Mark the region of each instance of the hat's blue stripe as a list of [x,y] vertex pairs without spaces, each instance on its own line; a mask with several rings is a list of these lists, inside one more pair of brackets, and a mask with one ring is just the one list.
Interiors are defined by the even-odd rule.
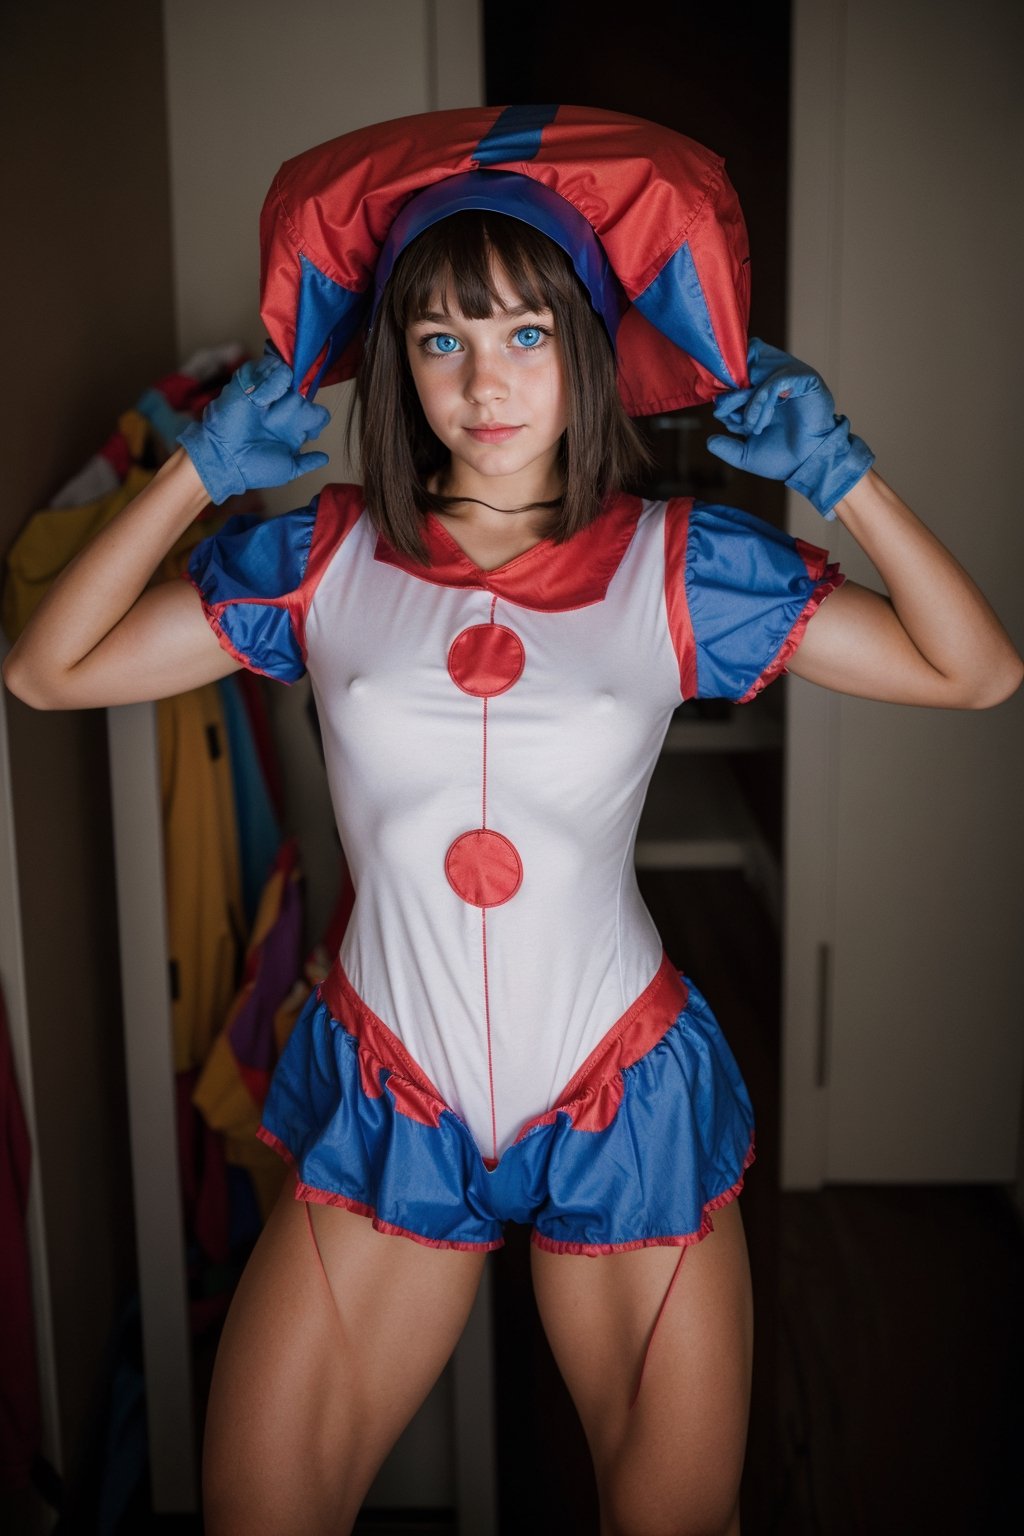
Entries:
[[685,242],[665,264],[658,275],[633,302],[646,319],[684,351],[688,353],[722,382],[735,387],[735,383],[722,355],[712,324],[710,312],[689,246]]
[[543,128],[554,120],[559,109],[558,105],[534,105],[510,106],[502,111],[493,126],[479,143],[472,157],[479,166],[531,160],[539,154]]
[[304,254],[300,253],[300,267],[301,273],[293,364],[295,384],[298,388],[319,355],[326,341],[331,343],[325,360],[308,392],[308,399],[313,397],[324,373],[333,363],[351,339],[365,315],[367,307],[367,298],[344,288],[323,274]]

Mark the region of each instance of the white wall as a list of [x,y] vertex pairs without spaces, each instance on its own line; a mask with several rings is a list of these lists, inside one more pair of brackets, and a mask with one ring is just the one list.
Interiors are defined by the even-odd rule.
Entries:
[[[968,10],[950,0],[798,0],[795,8],[790,346],[819,365],[855,428],[877,451],[877,467],[971,571],[1022,647],[1019,393],[1022,123],[1020,79],[1024,9],[1008,0],[985,0]],[[1024,916],[1024,818],[1020,815],[1024,695],[986,714],[908,709],[826,696],[794,681],[790,693],[784,1176],[790,1185],[836,1180],[1010,1179],[1014,1176],[1024,1042],[1016,962]],[[830,1087],[814,1088],[816,947],[831,945]],[[793,530],[833,548],[852,578],[880,585],[850,536],[799,504],[793,508]]]

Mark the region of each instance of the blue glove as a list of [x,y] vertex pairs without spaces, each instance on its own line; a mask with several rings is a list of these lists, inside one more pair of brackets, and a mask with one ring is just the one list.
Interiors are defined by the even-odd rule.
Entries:
[[818,372],[790,355],[753,338],[747,355],[751,387],[728,392],[718,398],[713,415],[737,436],[715,435],[708,439],[708,449],[729,464],[767,478],[779,480],[807,497],[825,518],[835,518],[834,507],[870,468],[875,456],[863,440],[851,433],[848,418],[836,416],[833,399]]
[[303,443],[318,436],[331,417],[326,408],[310,403],[292,387],[292,371],[269,346],[261,360],[242,364],[218,396],[207,405],[200,422],[193,422],[176,438],[189,455],[213,503],[218,504],[246,490],[279,486],[330,462],[324,452],[299,453]]

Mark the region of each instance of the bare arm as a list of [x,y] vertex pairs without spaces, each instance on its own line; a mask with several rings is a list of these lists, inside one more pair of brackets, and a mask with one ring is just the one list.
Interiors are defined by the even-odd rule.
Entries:
[[1005,629],[974,582],[942,544],[875,471],[870,470],[836,506],[837,515],[875,565],[887,589],[888,598],[850,581],[829,597],[809,623],[803,640],[789,664],[790,672],[838,691],[891,702],[954,708],[984,708],[1004,701],[1024,679],[1024,666]]
[[197,592],[183,581],[166,582],[145,590],[154,570],[210,498],[184,449],[179,448],[160,469],[153,481],[72,560],[48,592],[4,662],[3,677],[11,691],[33,707],[50,709],[105,706],[159,698],[194,688],[235,671],[239,664],[222,649],[203,615]]

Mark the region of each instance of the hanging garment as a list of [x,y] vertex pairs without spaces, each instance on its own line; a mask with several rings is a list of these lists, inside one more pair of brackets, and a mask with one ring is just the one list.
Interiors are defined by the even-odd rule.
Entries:
[[235,1168],[249,1171],[264,1221],[282,1184],[283,1170],[280,1161],[257,1137],[262,1109],[277,1061],[311,992],[325,979],[340,945],[352,909],[353,889],[342,859],[338,899],[325,933],[299,969],[302,922],[301,881],[297,842],[290,838],[281,848],[263,892],[246,959],[243,982],[196,1085],[192,1100],[210,1128],[224,1134],[227,1160]]
[[[86,479],[79,482],[83,490],[108,483],[94,499],[71,505],[57,503],[32,515],[9,550],[3,597],[3,627],[10,641],[16,640],[56,577],[79,551],[150,482],[156,470],[131,462],[123,480],[116,480],[114,468],[100,455]],[[149,430],[144,418],[130,411],[121,420],[127,434],[140,446]],[[198,531],[189,548],[211,530],[207,528]]]
[[245,935],[238,842],[227,735],[217,685],[213,684],[157,703],[163,818],[175,1071],[202,1067],[234,995]]
[[281,842],[281,829],[272,804],[240,679],[244,674],[238,673],[217,682],[227,734],[240,859],[245,929],[251,930],[260,902],[261,894]]
[[249,1169],[265,1219],[281,1186],[281,1162],[255,1137],[261,1110],[280,1051],[275,1025],[277,1011],[290,997],[301,969],[302,903],[296,841],[289,839],[281,848],[263,892],[246,957],[242,986],[226,1013],[226,1021],[210,1051],[192,1099],[209,1126],[223,1133],[228,1162]]
[[280,760],[272,729],[265,693],[265,684],[250,672],[243,670],[235,674],[235,680],[248,716],[250,729],[273,812],[279,824],[283,824],[285,819],[284,787]]

